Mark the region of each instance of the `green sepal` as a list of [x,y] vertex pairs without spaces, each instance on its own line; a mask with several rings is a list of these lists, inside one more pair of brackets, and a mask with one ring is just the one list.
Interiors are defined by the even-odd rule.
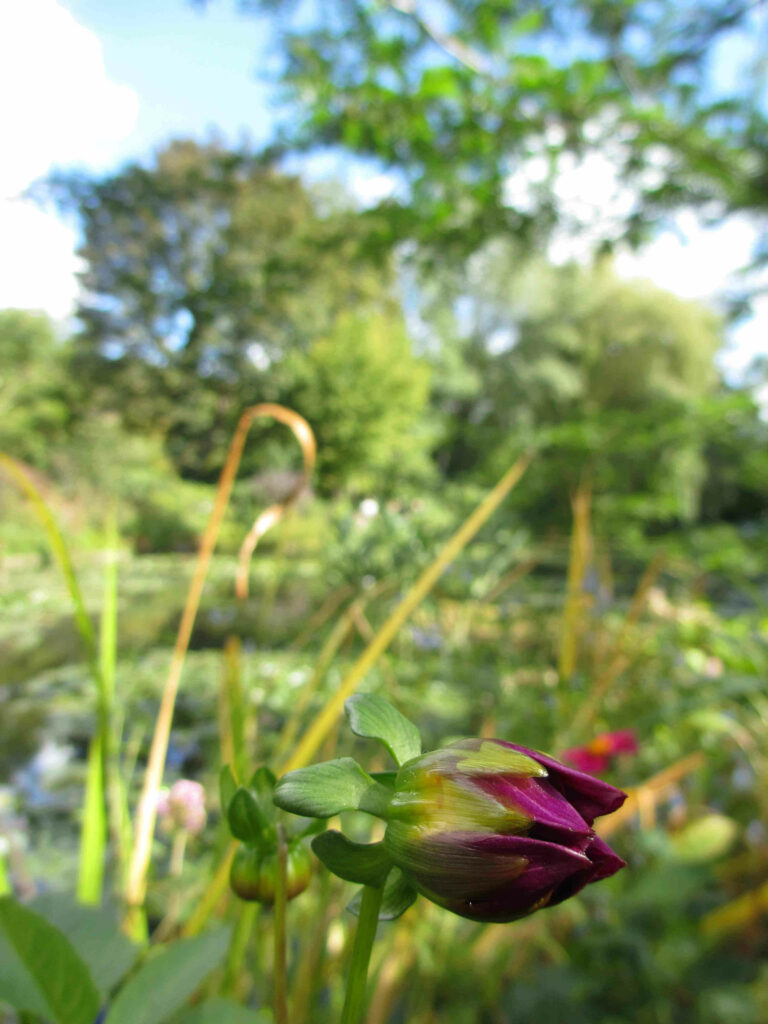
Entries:
[[261,845],[267,841],[273,829],[272,825],[263,812],[257,800],[251,791],[243,787],[238,787],[230,801],[227,813],[227,817],[231,833],[236,838],[251,846]]
[[[390,872],[385,883],[378,919],[383,921],[394,920],[401,916],[415,901],[418,895],[417,891],[405,878],[400,869],[395,867]],[[360,890],[348,905],[347,909],[356,916],[359,916],[360,906],[362,898],[362,890]]]
[[238,785],[230,765],[225,765],[221,770],[219,774],[219,791],[221,810],[224,816],[228,816],[228,809],[238,787]]
[[311,844],[313,852],[328,869],[343,880],[378,887],[383,885],[388,874],[393,867],[393,863],[382,842],[370,844],[361,844],[351,841],[338,831],[330,830],[315,837]]
[[345,757],[303,768],[289,773],[278,780],[274,793],[274,801],[277,806],[294,814],[325,819],[344,811],[361,810],[379,816],[385,816],[391,797],[391,791],[373,779],[351,758]]
[[386,747],[399,766],[420,755],[422,750],[421,737],[417,727],[381,696],[370,694],[356,694],[345,701],[345,708],[352,731],[360,737],[379,739]]

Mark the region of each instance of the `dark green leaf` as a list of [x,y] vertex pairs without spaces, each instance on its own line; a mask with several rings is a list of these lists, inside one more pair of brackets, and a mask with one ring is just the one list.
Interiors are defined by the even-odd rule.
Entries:
[[116,914],[106,909],[82,906],[65,894],[50,893],[38,896],[30,903],[30,908],[41,915],[65,935],[86,965],[103,1001],[118,981],[128,973],[138,957],[139,949],[120,929]]
[[377,695],[367,694],[356,694],[346,701],[345,708],[352,729],[355,734],[362,737],[379,739],[385,745],[399,766],[422,753],[421,739],[418,729],[385,699]]
[[373,844],[358,844],[348,839],[340,832],[331,830],[316,836],[311,845],[315,854],[329,870],[344,880],[365,885],[379,886],[383,884],[386,877],[392,867],[392,861],[381,842]]
[[185,1009],[173,1017],[172,1024],[272,1024],[273,1017],[270,1011],[265,1009],[255,1010],[243,1007],[233,1000],[224,998],[214,998]]
[[160,1024],[177,1011],[200,986],[205,979],[223,960],[229,944],[230,928],[221,928],[194,938],[181,940],[151,955],[140,969],[119,992],[106,1018],[106,1024]]
[[99,1010],[100,998],[87,967],[67,938],[56,928],[37,913],[9,898],[3,898],[0,902],[0,932],[13,956],[0,956],[0,999],[20,1009],[32,1012],[61,1024],[92,1024]]

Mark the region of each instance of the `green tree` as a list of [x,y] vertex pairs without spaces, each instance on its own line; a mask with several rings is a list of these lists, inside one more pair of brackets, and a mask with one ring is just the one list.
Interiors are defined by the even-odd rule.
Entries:
[[15,309],[0,310],[0,441],[0,448],[13,456],[44,469],[51,468],[58,447],[68,436],[76,416],[74,404],[75,388],[67,376],[65,349],[57,340],[52,323],[45,314]]
[[288,390],[290,403],[311,422],[318,438],[318,477],[321,487],[329,493],[344,485],[359,493],[386,494],[404,482],[429,475],[428,448],[431,439],[427,409],[429,393],[429,369],[427,363],[414,357],[401,313],[390,305],[390,309],[362,311],[342,315],[327,335],[314,341],[306,354],[297,354],[285,367],[290,383]]
[[463,338],[463,357],[483,386],[449,407],[449,425],[440,458],[450,473],[471,469],[492,478],[509,460],[511,451],[531,444],[543,448],[536,468],[521,487],[539,521],[568,519],[568,495],[585,476],[591,479],[605,511],[657,521],[686,520],[696,517],[705,476],[704,447],[713,412],[704,407],[721,386],[713,359],[722,342],[721,322],[707,310],[644,282],[620,280],[605,257],[589,270],[574,264],[558,268],[539,260],[525,260],[514,246],[496,241],[472,259],[462,280],[453,279],[454,296],[442,300],[458,312],[451,343],[458,332]]
[[265,158],[243,150],[232,151],[217,142],[202,144],[187,140],[173,142],[160,151],[150,165],[131,164],[106,178],[68,176],[52,178],[47,187],[60,204],[80,216],[84,240],[80,253],[85,262],[78,315],[83,327],[74,344],[79,374],[92,383],[94,399],[102,408],[118,409],[127,428],[164,433],[176,466],[187,475],[210,479],[218,473],[239,410],[255,401],[280,398],[277,369],[289,353],[307,352],[313,341],[329,331],[340,312],[385,294],[391,277],[385,260],[364,260],[359,256],[354,212],[341,204],[320,206],[297,179],[280,173]]
[[[675,206],[700,204],[710,217],[737,210],[765,211],[768,131],[762,84],[764,48],[759,10],[748,0],[659,0],[540,0],[513,4],[502,0],[446,0],[438,5],[411,0],[332,2],[297,8],[291,0],[247,0],[240,6],[272,15],[283,60],[280,79],[293,103],[283,131],[284,140],[299,147],[337,147],[395,170],[404,188],[370,215],[373,237],[415,238],[441,254],[472,251],[494,234],[510,232],[533,241],[558,223],[563,213],[555,186],[562,169],[596,157],[610,163],[621,195],[612,222],[603,225],[606,240],[642,236]],[[722,74],[724,63],[740,60],[739,75]],[[521,178],[526,188],[510,195],[510,177]]]

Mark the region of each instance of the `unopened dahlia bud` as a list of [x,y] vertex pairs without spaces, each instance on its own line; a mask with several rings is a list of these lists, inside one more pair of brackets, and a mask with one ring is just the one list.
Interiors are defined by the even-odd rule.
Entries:
[[498,740],[469,739],[410,760],[400,768],[388,812],[384,846],[391,859],[415,889],[434,902],[462,916],[479,921],[507,922],[567,899],[588,884],[613,874],[625,864],[592,830],[593,819],[618,809],[626,795],[608,784],[529,749]]
[[[241,845],[236,852],[230,871],[230,883],[234,892],[243,900],[260,902],[268,905],[274,903],[278,866],[278,859],[276,850],[264,853],[253,847]],[[290,844],[287,852],[286,871],[286,892],[289,900],[297,896],[307,888],[311,875],[311,861],[309,851],[303,843]]]
[[161,790],[158,797],[157,812],[162,825],[167,831],[180,830],[185,831],[190,835],[196,835],[202,832],[206,823],[205,796],[204,788],[197,782],[185,779],[177,781],[169,790]]

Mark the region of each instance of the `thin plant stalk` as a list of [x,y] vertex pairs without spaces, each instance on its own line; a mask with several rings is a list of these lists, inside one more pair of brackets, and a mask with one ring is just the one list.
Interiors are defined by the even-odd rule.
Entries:
[[341,1024],[361,1024],[365,1003],[368,968],[378,924],[378,917],[383,894],[383,888],[364,886],[353,950],[349,971],[344,1005],[341,1018]]
[[229,949],[223,989],[237,998],[242,998],[243,994],[239,989],[238,985],[246,955],[249,941],[252,935],[259,914],[260,904],[253,902],[243,902],[239,908],[239,913]]
[[282,826],[278,825],[277,856],[277,866],[273,915],[273,946],[274,950],[273,967],[273,1007],[275,1024],[288,1024],[287,999],[287,846]]
[[559,675],[562,680],[568,680],[576,669],[584,601],[583,584],[592,549],[590,522],[591,512],[591,486],[582,480],[572,500],[573,522],[567,580],[567,595],[563,620],[563,629],[558,667]]
[[320,685],[328,668],[337,652],[353,630],[354,624],[350,609],[347,609],[334,626],[317,656],[312,675],[298,696],[290,715],[281,731],[275,757],[278,762],[284,757],[291,748],[299,730],[302,718],[314,694]]
[[354,587],[350,584],[345,584],[330,593],[320,607],[310,618],[305,627],[291,645],[293,649],[298,650],[305,646],[316,632],[332,617],[348,597],[354,593]]
[[[0,848],[0,897],[10,895],[12,891],[10,881],[5,855],[1,845]],[[0,835],[0,841],[2,838]]]
[[77,889],[77,899],[82,903],[88,905],[99,905],[102,899],[107,825],[106,819],[103,780],[103,754],[101,738],[98,734],[91,739],[88,750],[85,791],[84,795]]
[[227,894],[230,868],[239,844],[236,840],[231,840],[228,845],[220,863],[203,896],[194,912],[186,923],[183,929],[183,937],[191,937],[201,932],[220,900]]
[[649,593],[665,563],[666,559],[664,553],[658,553],[651,560],[641,578],[632,600],[620,634],[605,667],[597,676],[581,706],[574,717],[569,734],[575,736],[586,734],[605,695],[630,662],[625,650],[630,631],[639,619],[645,607]]
[[[141,795],[137,809],[132,853],[125,891],[127,912],[125,927],[130,934],[140,927],[140,909],[144,902],[156,813],[157,795],[161,785],[175,704],[183,666],[211,560],[234,483],[249,429],[258,417],[269,417],[288,425],[301,444],[304,460],[304,469],[301,482],[292,492],[293,501],[308,480],[314,467],[316,447],[311,429],[303,418],[282,406],[266,403],[249,408],[240,417],[219,482],[213,510],[201,540],[194,574],[187,596],[158,713]],[[238,597],[247,592],[247,573],[248,561],[259,539],[267,529],[278,521],[286,507],[286,503],[268,510],[258,518],[244,543],[240,558],[237,581]]]
[[283,767],[284,771],[294,770],[308,764],[319,748],[338,717],[345,701],[355,690],[373,665],[388,647],[401,627],[430,591],[445,570],[471,540],[521,478],[531,460],[528,455],[517,460],[446,544],[435,560],[422,573],[406,595],[389,616],[347,674],[338,690],[330,698],[297,745],[292,755]]

